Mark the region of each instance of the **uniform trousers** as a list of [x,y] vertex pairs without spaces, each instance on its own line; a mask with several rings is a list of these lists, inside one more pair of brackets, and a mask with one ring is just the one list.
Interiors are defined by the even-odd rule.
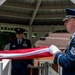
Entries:
[[12,70],[12,74],[10,75],[27,75],[27,68],[13,68]]

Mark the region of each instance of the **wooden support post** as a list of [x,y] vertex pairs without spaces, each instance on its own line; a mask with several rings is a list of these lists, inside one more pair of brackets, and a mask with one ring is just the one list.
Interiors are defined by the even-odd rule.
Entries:
[[45,62],[45,75],[48,75],[48,62]]

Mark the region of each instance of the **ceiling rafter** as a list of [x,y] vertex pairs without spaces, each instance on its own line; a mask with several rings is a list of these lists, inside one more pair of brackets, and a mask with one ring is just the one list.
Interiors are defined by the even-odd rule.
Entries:
[[41,10],[48,10],[51,9],[49,10],[55,9],[53,10],[58,9],[64,9],[65,7],[74,8],[74,5],[69,6],[68,4],[68,6],[66,5],[62,6],[42,6],[38,9]]
[[[17,2],[17,3],[12,2],[8,1],[7,1],[1,6],[8,6],[12,7],[25,9],[29,10],[33,10],[37,9],[33,6],[29,4],[28,5],[25,3],[21,4]],[[43,10],[43,11],[47,10],[45,11],[52,9],[64,9],[65,7],[74,8],[74,5],[73,4],[67,5],[67,4],[63,6],[55,5],[57,6],[42,6],[38,9],[41,11]],[[44,1],[53,1],[51,0],[41,0]],[[61,0],[56,0],[60,3],[59,4],[61,3],[59,1]],[[36,0],[34,1],[38,1],[40,0]],[[69,1],[68,0],[68,2],[69,2]]]
[[[41,0],[44,1],[53,1],[55,0]],[[55,1],[60,1],[61,0],[57,0]],[[65,1],[69,1],[67,0],[62,0]],[[40,0],[36,0],[34,1],[38,1]]]
[[[64,10],[65,7],[74,8],[74,5],[70,5],[72,6],[42,6],[37,10],[42,11],[56,10]],[[13,7],[18,9],[29,10],[35,10],[35,8],[31,8],[21,7],[19,5],[19,8],[16,4],[16,6],[8,5],[3,5],[1,6],[8,7],[12,7],[13,9]]]
[[44,19],[49,18],[51,19],[52,18],[64,18],[65,15],[60,14],[62,15],[58,16],[60,15],[37,15],[35,19],[37,18],[41,19],[39,18],[43,19],[42,18]]
[[[24,14],[12,13],[8,12],[0,11],[0,15],[4,16],[15,17],[24,18],[28,19],[32,19],[32,17],[28,15]],[[58,16],[60,15],[37,15],[35,19],[51,19],[51,18],[55,19],[58,18],[56,19],[62,18],[63,19],[65,15],[60,14],[62,15]]]
[[[41,20],[44,19],[48,19],[46,20],[50,19],[48,20],[57,19],[63,19],[65,17],[60,17],[56,16],[58,17],[36,17],[35,19]],[[7,14],[8,15],[1,14],[0,12],[0,16],[6,16],[12,18],[10,17],[15,17],[23,19],[32,19],[29,17],[25,17],[15,16],[11,15],[11,16]]]
[[13,13],[8,12],[0,11],[0,15],[5,16],[13,17],[17,17],[22,18],[31,19],[31,16],[23,14]]
[[30,24],[28,25],[32,25],[33,22],[37,13],[42,1],[43,0],[39,0],[37,3],[36,8],[33,13],[32,18],[30,21]]
[[1,6],[7,6],[19,8],[32,10],[36,10],[34,9],[36,8],[30,5],[21,4],[15,3],[17,4],[11,3],[6,3],[3,5]]

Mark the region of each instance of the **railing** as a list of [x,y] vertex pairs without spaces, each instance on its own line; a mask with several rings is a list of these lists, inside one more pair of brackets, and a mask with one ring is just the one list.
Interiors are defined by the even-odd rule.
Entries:
[[[59,65],[58,68],[59,74],[54,70],[52,68],[53,61],[49,60],[36,60],[39,62],[39,66],[35,67],[35,66],[30,67],[33,68],[38,68],[39,70],[39,75],[61,75],[61,70],[59,70]],[[0,75],[11,75],[11,60],[6,59],[2,59],[4,60],[0,61]]]
[[59,74],[54,70],[52,68],[53,61],[51,60],[37,60],[39,63],[39,68],[40,66],[39,71],[39,75],[61,75]]
[[60,75],[50,67],[49,68],[49,75]]
[[4,60],[0,61],[0,75],[11,75],[11,60],[6,59],[2,59]]

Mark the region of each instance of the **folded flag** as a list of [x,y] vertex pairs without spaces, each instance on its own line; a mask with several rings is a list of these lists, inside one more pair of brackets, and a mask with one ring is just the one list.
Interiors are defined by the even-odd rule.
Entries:
[[0,51],[0,59],[15,59],[13,60],[22,59],[31,59],[35,58],[48,57],[53,55],[49,52],[49,47],[36,47],[36,48],[22,49],[14,50],[10,50],[6,51],[6,50],[4,51]]

